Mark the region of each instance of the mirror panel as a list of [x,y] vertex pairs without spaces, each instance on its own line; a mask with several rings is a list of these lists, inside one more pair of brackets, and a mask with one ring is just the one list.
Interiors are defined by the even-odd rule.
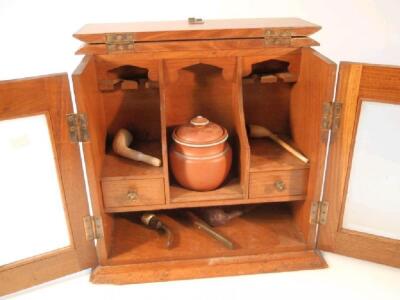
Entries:
[[52,139],[49,117],[45,114],[0,121],[0,180],[1,184],[0,193],[0,226],[1,246],[0,266],[69,246],[70,242],[69,231],[64,210],[64,204],[63,193],[57,169],[56,156]]
[[362,100],[361,105],[353,153],[352,162],[342,223],[342,228],[374,235],[395,239],[400,239],[400,182],[399,178],[400,170],[400,105],[368,100]]

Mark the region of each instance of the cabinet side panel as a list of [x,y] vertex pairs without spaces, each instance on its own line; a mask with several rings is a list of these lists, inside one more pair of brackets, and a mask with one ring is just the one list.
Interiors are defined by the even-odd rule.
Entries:
[[335,79],[336,65],[328,59],[312,49],[304,48],[302,52],[300,75],[297,84],[293,87],[290,108],[290,117],[292,137],[296,146],[310,159],[310,169],[306,200],[303,202],[296,202],[294,205],[294,214],[296,222],[303,233],[309,245],[314,247],[315,235],[315,226],[309,223],[310,210],[312,202],[319,200],[322,186],[326,148],[326,144],[327,132],[323,130],[321,124],[323,108],[323,103],[332,101]]
[[94,216],[101,216],[104,228],[104,238],[100,239],[97,245],[97,250],[100,263],[104,262],[108,255],[108,251],[110,246],[113,221],[112,217],[104,213],[104,209],[100,182],[103,162],[105,154],[105,143],[106,133],[104,121],[104,112],[101,94],[98,92],[97,85],[95,58],[91,56],[86,56],[74,72],[73,77],[74,90],[76,97],[78,112],[86,114],[88,119],[89,141],[83,143],[83,147],[90,192]]

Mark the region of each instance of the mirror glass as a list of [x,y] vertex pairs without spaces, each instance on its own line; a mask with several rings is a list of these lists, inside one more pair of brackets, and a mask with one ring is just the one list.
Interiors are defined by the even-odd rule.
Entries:
[[70,242],[68,226],[64,210],[63,193],[58,174],[54,147],[51,137],[47,115],[38,115],[0,121],[0,235],[1,239],[0,260],[0,266],[69,246]]
[[400,239],[400,105],[386,103],[369,100],[362,100],[353,154],[342,226],[343,228],[393,239]]

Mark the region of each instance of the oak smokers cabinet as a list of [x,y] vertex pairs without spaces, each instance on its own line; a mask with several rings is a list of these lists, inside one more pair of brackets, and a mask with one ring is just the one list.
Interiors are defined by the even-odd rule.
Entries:
[[[370,140],[381,143],[379,131],[399,130],[400,83],[400,69],[396,67],[349,63],[340,63],[335,101],[333,97],[337,65],[310,47],[319,45],[310,36],[321,28],[302,19],[208,20],[204,21],[86,25],[73,36],[85,43],[76,53],[83,54],[83,60],[72,76],[77,110],[73,111],[67,74],[62,74],[0,82],[0,128],[9,122],[44,115],[55,160],[56,178],[59,182],[69,235],[69,246],[0,266],[0,294],[4,295],[78,270],[93,267],[91,280],[96,283],[130,283],[319,268],[327,266],[318,250],[325,250],[400,267],[399,221],[391,228],[379,228],[379,208],[394,195],[387,194],[399,185],[398,156],[389,152],[386,174],[378,174],[386,160],[372,162],[363,150]],[[169,169],[168,156],[172,130],[177,126],[186,123],[195,115],[203,115],[226,128],[233,151],[233,164],[228,178],[219,189],[207,192],[190,191],[177,184]],[[178,210],[207,206],[251,205],[256,203],[258,208],[218,229],[234,241],[237,249],[229,250],[173,217]],[[163,160],[160,168],[116,157],[109,144],[120,127],[131,129],[134,137],[133,147]],[[158,211],[161,217],[180,236],[172,250],[163,249],[163,237],[134,221],[142,211]],[[387,193],[377,194],[375,213],[365,225],[365,218],[352,220],[352,215],[366,210],[363,200],[371,204],[371,186],[356,181],[366,164],[362,156],[375,165],[369,170],[376,181],[382,180]],[[292,144],[309,158],[309,164],[301,162],[268,139],[251,139],[246,129],[248,123],[265,126]],[[82,145],[93,214],[89,213],[79,147]],[[398,141],[386,141],[386,147],[400,150]],[[370,194],[356,192],[361,183]],[[384,218],[395,220],[389,208]],[[383,113],[385,122],[379,122],[379,113]]]

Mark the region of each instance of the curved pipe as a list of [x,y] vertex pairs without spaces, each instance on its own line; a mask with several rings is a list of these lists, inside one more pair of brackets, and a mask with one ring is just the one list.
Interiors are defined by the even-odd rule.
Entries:
[[284,141],[275,134],[268,129],[262,126],[256,125],[249,125],[249,133],[250,137],[255,138],[263,138],[267,137],[272,139],[273,141],[277,143],[286,150],[294,156],[303,162],[307,164],[310,160],[297,150],[295,149],[290,145]]
[[129,146],[132,142],[133,138],[131,134],[128,130],[124,129],[120,129],[115,136],[113,142],[113,149],[115,153],[123,157],[131,159],[136,161],[140,161],[157,167],[161,167],[161,160],[155,157],[148,155],[136,150],[129,148]]

